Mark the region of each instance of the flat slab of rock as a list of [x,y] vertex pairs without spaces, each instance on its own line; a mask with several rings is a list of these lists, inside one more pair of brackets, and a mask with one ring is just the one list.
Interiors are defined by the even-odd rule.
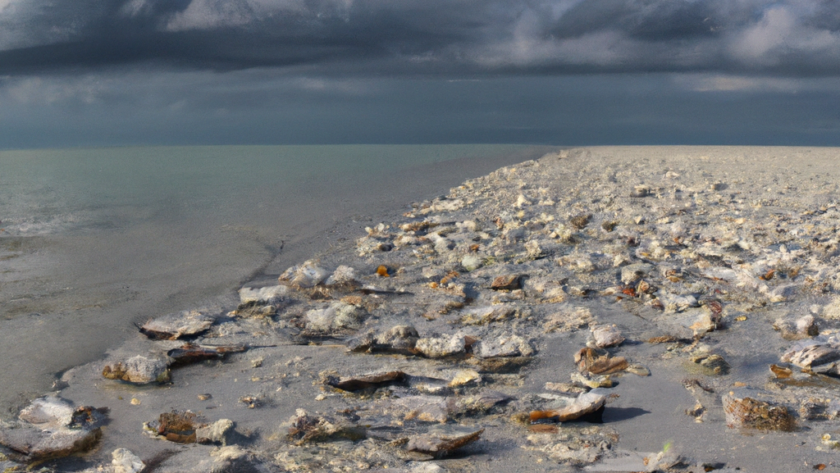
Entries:
[[418,436],[411,437],[406,447],[407,450],[431,455],[437,458],[443,457],[478,440],[485,429],[474,430],[452,427],[447,427]]
[[559,409],[536,411],[531,411],[529,415],[530,422],[538,422],[546,420],[558,422],[567,422],[577,420],[588,415],[595,413],[604,407],[606,400],[606,396],[594,391],[582,393],[576,398],[565,406]]
[[68,401],[52,396],[37,399],[20,413],[21,422],[16,425],[0,427],[0,444],[21,455],[27,461],[40,460],[63,457],[93,448],[101,436],[101,426],[105,419],[105,415],[97,409],[85,406],[74,408]]
[[188,336],[197,335],[208,330],[216,320],[217,315],[197,310],[189,310],[167,315],[153,319],[147,322],[140,327],[140,332],[152,339],[159,340],[174,340]]

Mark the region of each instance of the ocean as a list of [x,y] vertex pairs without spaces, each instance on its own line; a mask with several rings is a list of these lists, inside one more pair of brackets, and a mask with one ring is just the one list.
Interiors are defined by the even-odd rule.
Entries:
[[541,156],[549,148],[521,145],[337,145],[333,146],[250,146],[166,147],[0,151],[0,360],[0,418],[10,418],[26,400],[45,392],[63,370],[98,358],[121,340],[137,335],[134,324],[155,316],[229,299],[247,281],[273,279],[285,268],[337,245],[346,245],[364,234],[363,227],[393,218],[405,211],[410,203],[443,194],[467,178],[480,176],[497,168]]

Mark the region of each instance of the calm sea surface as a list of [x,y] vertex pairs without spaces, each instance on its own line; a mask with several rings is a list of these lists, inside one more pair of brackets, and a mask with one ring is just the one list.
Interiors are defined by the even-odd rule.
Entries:
[[127,337],[136,336],[132,322],[230,296],[244,282],[256,277],[269,277],[341,240],[358,238],[364,226],[401,214],[412,201],[438,196],[465,179],[485,174],[499,167],[540,156],[548,149],[515,145],[428,145],[416,146],[348,146],[184,147],[0,151],[0,360],[0,417],[7,417],[19,402],[48,388],[56,372],[101,357],[105,350]]

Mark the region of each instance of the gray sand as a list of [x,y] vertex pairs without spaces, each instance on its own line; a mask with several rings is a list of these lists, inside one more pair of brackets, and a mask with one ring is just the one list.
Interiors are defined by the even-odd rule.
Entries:
[[[477,358],[438,360],[414,356],[348,353],[346,346],[366,331],[381,332],[396,324],[412,324],[423,338],[461,333],[483,342],[508,334],[522,335],[537,352],[530,364],[509,374],[482,371],[482,383],[449,393],[457,401],[492,389],[516,398],[506,407],[480,415],[453,415],[447,423],[486,429],[479,440],[451,456],[431,462],[447,471],[574,471],[562,446],[584,434],[607,440],[610,449],[589,445],[598,456],[577,465],[589,471],[638,471],[646,467],[613,460],[638,455],[649,458],[666,449],[700,472],[704,463],[724,471],[809,471],[821,463],[835,469],[835,455],[821,438],[840,429],[840,419],[829,414],[807,415],[806,400],[824,408],[837,399],[835,378],[814,376],[801,388],[773,378],[768,367],[795,343],[772,328],[777,319],[813,315],[823,339],[807,333],[794,336],[827,344],[840,327],[835,233],[839,150],[806,148],[662,147],[602,147],[550,153],[539,160],[505,168],[452,189],[448,197],[418,204],[408,213],[384,211],[380,229],[373,222],[336,224],[336,232],[272,263],[248,285],[271,286],[284,268],[311,258],[331,272],[341,265],[356,267],[361,283],[383,290],[409,291],[409,295],[362,294],[368,315],[360,329],[333,333],[330,339],[305,338],[307,310],[329,304],[319,299],[357,294],[340,289],[293,289],[274,315],[267,318],[224,316],[200,342],[278,345],[176,369],[170,385],[137,387],[101,378],[102,360],[75,368],[63,376],[60,395],[79,404],[110,408],[110,422],[97,449],[84,457],[50,463],[64,469],[106,464],[113,449],[124,446],[148,462],[170,452],[157,471],[184,471],[220,452],[214,447],[176,444],[143,436],[141,425],[172,409],[191,410],[210,418],[236,421],[237,445],[262,457],[268,466],[334,471],[353,471],[386,466],[438,472],[427,465],[383,460],[387,448],[364,457],[364,449],[375,441],[337,441],[294,447],[284,438],[297,409],[329,415],[348,410],[364,414],[407,394],[394,387],[363,398],[324,386],[325,371],[344,375],[400,369],[409,373],[448,373],[451,368],[468,369]],[[649,369],[651,376],[617,373],[600,424],[563,423],[555,433],[533,433],[519,418],[550,392],[545,383],[567,383],[577,370],[572,356],[587,344],[592,326],[615,323],[627,341],[609,352]],[[727,428],[719,398],[742,385],[760,389],[795,417],[796,430],[784,432]],[[107,353],[110,361],[178,346],[181,342],[151,342],[137,333]],[[379,413],[360,422],[383,422],[409,436],[431,429],[430,424]],[[621,267],[647,261],[651,291],[620,282]],[[493,322],[467,323],[469,309],[486,306],[513,308],[516,315]],[[696,400],[682,384],[692,378],[713,389],[702,415],[688,415]],[[528,274],[521,291],[491,291],[489,282],[504,274]],[[711,352],[728,361],[728,371],[705,370],[699,362]],[[432,167],[423,182],[452,186],[449,170]],[[425,233],[398,229],[400,223],[426,221],[439,225]],[[477,251],[484,267],[466,272],[463,257]],[[230,310],[237,305],[232,293],[221,291],[217,302]],[[714,315],[716,322],[701,331],[680,321],[707,320]],[[251,410],[239,400],[244,396],[259,397],[264,405]],[[374,275],[380,263],[395,271],[388,279]],[[589,223],[573,229],[572,217],[591,214]],[[573,323],[571,313],[589,313],[587,321]],[[376,250],[378,241],[397,246],[389,251]],[[537,448],[541,441],[554,446],[556,454]],[[671,336],[667,343],[648,343],[649,338]],[[451,287],[442,278],[457,269]],[[675,301],[684,296],[694,301],[682,307]]]

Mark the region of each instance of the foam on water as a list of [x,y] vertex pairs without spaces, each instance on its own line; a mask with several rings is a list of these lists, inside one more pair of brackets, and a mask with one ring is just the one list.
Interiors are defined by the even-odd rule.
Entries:
[[440,195],[467,178],[482,175],[501,166],[540,156],[546,148],[488,145],[427,146],[380,146],[192,147],[17,151],[0,151],[0,295],[0,393],[0,403],[7,417],[22,400],[46,390],[57,371],[94,359],[122,339],[136,335],[133,323],[158,315],[232,297],[243,282],[255,277],[273,278],[282,270],[334,244],[346,244],[361,235],[363,227],[401,213],[411,201]]

